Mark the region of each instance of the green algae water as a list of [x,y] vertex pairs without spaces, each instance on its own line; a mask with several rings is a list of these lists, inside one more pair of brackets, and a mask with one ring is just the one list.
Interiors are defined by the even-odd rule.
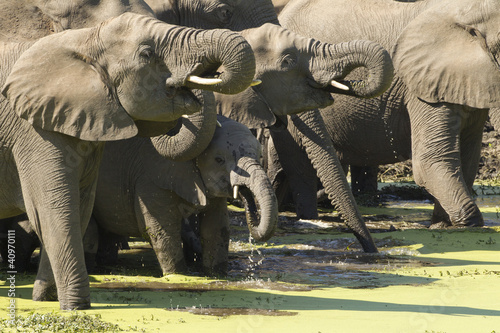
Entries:
[[99,273],[90,275],[92,306],[90,310],[71,312],[60,311],[58,302],[32,302],[31,297],[35,272],[15,275],[15,328],[8,323],[12,298],[8,296],[11,285],[4,270],[0,276],[0,332],[185,332],[189,331],[218,332],[445,332],[500,332],[500,222],[499,213],[500,197],[486,194],[477,199],[487,225],[483,228],[440,230],[426,229],[432,210],[431,203],[423,201],[394,202],[378,207],[361,207],[380,252],[376,254],[365,254],[334,212],[323,210],[319,220],[309,221],[297,220],[290,214],[282,214],[276,235],[266,243],[249,242],[243,212],[232,212],[232,229],[230,251],[230,273],[226,279],[212,279],[194,274],[162,276],[150,246],[145,242],[132,243],[132,249],[120,252],[119,266],[102,268]]

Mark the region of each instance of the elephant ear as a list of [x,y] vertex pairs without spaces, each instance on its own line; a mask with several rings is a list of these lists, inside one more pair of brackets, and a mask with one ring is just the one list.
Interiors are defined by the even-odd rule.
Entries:
[[58,132],[84,140],[93,141],[103,141],[125,139],[135,136],[138,131],[133,120],[120,105],[106,71],[88,56],[76,51],[75,45],[83,45],[90,29],[70,31],[52,35],[41,39],[23,53],[15,64],[2,90],[2,94],[6,97],[17,114],[34,126],[45,130]]
[[[144,157],[142,160],[145,165],[144,169],[147,170],[148,175],[153,183],[158,187],[175,192],[179,197],[196,206],[206,206],[207,202],[205,186],[201,177],[200,173],[193,160],[184,162],[172,161],[160,156],[156,153],[143,151]],[[154,152],[154,147],[150,146],[146,149],[152,148]]]
[[[477,108],[487,108],[500,106],[500,70],[498,62],[491,52],[492,48],[498,52],[498,47],[493,45],[499,41],[496,36],[485,36],[485,31],[489,30],[490,34],[497,34],[500,23],[498,14],[500,5],[496,2],[487,0],[481,1],[457,0],[451,6],[444,4],[435,5],[422,13],[407,26],[399,37],[393,51],[393,60],[397,75],[404,81],[410,91],[418,97],[429,103],[445,102],[465,105]],[[488,38],[495,38],[491,42],[488,46]],[[487,29],[487,25],[495,30]]]
[[218,113],[223,116],[234,120],[246,126],[251,129],[264,128],[274,125],[276,121],[276,117],[267,104],[252,88],[249,88],[244,91],[235,95],[231,95],[215,94],[217,102]]

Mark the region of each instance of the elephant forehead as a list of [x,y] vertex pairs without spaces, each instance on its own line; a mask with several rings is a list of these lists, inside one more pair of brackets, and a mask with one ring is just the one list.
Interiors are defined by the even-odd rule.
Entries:
[[274,24],[266,23],[260,27],[252,29],[248,29],[244,36],[248,41],[255,53],[262,53],[267,52],[271,49],[280,50],[295,46],[295,34],[286,29]]
[[132,13],[125,13],[107,21],[102,24],[99,30],[99,34],[104,44],[113,45],[120,41],[120,37],[124,40],[130,40],[147,38],[153,36],[154,36],[155,26],[160,25],[171,26],[158,20],[153,17]]

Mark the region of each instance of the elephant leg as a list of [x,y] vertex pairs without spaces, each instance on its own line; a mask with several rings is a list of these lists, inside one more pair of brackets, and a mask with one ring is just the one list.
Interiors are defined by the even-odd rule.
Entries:
[[[472,194],[472,188],[476,175],[479,163],[481,150],[482,136],[483,130],[488,114],[488,110],[475,110],[474,113],[464,119],[463,129],[460,134],[460,151],[462,171],[466,186]],[[437,228],[452,225],[448,215],[437,199],[434,205],[433,215],[431,221],[432,227]]]
[[484,224],[482,216],[470,193],[461,164],[462,159],[460,143],[461,132],[466,123],[468,114],[463,111],[461,106],[443,103],[433,104],[428,104],[413,97],[408,106],[412,127],[412,144],[414,177],[417,184],[426,188],[428,192],[436,198],[448,216],[453,226],[479,226]]
[[136,206],[136,217],[139,222],[139,228],[143,233],[143,237],[149,240],[154,250],[164,275],[175,273],[187,272],[187,268],[183,254],[181,233],[182,225],[182,216],[179,209],[186,203],[179,201],[178,197],[171,191],[158,189],[150,186],[138,186],[136,189],[137,193]]
[[84,250],[86,267],[88,272],[90,273],[95,270],[98,250],[99,246],[99,229],[96,220],[92,217],[90,221],[84,234],[83,241]]
[[56,283],[49,259],[43,245],[40,250],[40,254],[39,267],[36,278],[34,284],[33,292],[32,297],[33,301],[56,301],[58,300]]
[[279,209],[281,209],[288,203],[294,202],[291,196],[290,186],[284,170],[279,160],[279,156],[276,150],[276,148],[271,137],[270,137],[263,147],[267,148],[266,154],[267,160],[264,160],[263,166],[266,170],[268,177],[271,182],[274,191],[277,198],[278,202]]
[[[310,161],[305,151],[296,141],[288,130],[271,128],[270,133],[281,165],[285,173],[292,195],[297,215],[299,218],[314,219],[318,219],[317,202],[317,176],[316,171],[312,166]],[[296,131],[295,126],[292,130]]]
[[54,299],[52,289],[55,281],[61,310],[85,309],[90,307],[90,293],[89,280],[85,264],[83,242],[83,234],[87,226],[92,208],[99,162],[102,154],[103,145],[83,141],[73,138],[62,136],[58,133],[40,131],[34,138],[33,146],[37,148],[36,154],[20,154],[16,156],[26,212],[33,227],[40,239],[43,247],[42,256],[33,292],[34,300],[50,300]]
[[431,224],[430,228],[437,229],[448,227],[452,225],[450,218],[447,213],[439,202],[439,200],[435,199],[434,202],[434,206],[433,213],[431,219]]
[[466,117],[464,127],[460,135],[460,145],[462,170],[466,184],[469,190],[472,194],[472,187],[477,174],[481,153],[483,131],[488,115],[488,109],[473,109],[465,111],[468,112],[468,117]]
[[28,216],[41,240],[43,249],[38,272],[33,291],[33,299],[39,301],[48,301],[56,299],[53,291],[55,282],[60,303],[60,308],[64,310],[85,309],[90,307],[90,294],[89,281],[85,265],[84,253],[82,241],[82,228],[80,224],[79,204],[69,204],[67,209],[59,208],[60,202],[72,201],[72,197],[78,196],[78,193],[72,195],[65,195],[57,199],[48,199],[41,195],[45,204],[40,203],[34,204],[29,201],[25,200]]
[[209,208],[205,211],[199,214],[200,224],[200,236],[202,248],[202,259],[204,272],[209,275],[227,275],[228,269],[229,230],[229,218],[227,208],[227,202],[226,198],[211,198]]

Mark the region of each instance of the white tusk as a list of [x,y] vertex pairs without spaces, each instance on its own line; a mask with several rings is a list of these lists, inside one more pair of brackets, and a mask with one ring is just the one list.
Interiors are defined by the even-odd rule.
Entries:
[[198,84],[203,85],[215,85],[223,82],[222,79],[216,78],[204,78],[192,75],[191,75],[187,77],[187,81]]
[[349,87],[334,80],[331,80],[330,84],[334,87],[342,90],[349,91]]
[[222,125],[217,119],[216,123],[217,127],[221,128],[222,126]]
[[238,197],[239,186],[237,185],[236,184],[233,188],[233,198],[236,200]]
[[189,116],[187,115],[182,115],[181,117],[188,119],[189,119]]
[[251,86],[256,86],[262,83],[262,81],[258,79],[255,80],[254,79],[250,85]]

